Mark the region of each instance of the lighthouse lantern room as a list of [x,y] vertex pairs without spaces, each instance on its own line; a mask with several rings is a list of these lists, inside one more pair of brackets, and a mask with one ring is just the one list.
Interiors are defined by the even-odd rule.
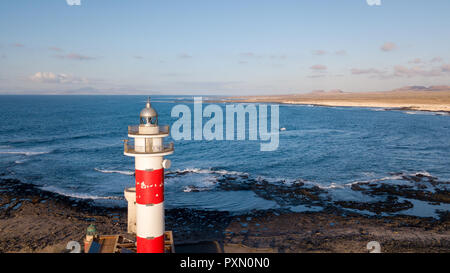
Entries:
[[173,142],[168,144],[163,143],[163,138],[169,136],[169,126],[158,126],[158,113],[151,107],[150,98],[149,98],[144,109],[140,113],[140,125],[128,126],[128,137],[135,141],[124,140],[124,154],[127,156],[135,157],[135,188],[129,188],[125,189],[125,197],[128,202],[128,231],[136,234],[137,253],[160,253],[164,252],[164,234],[165,230],[164,211],[164,169],[170,167],[170,160],[163,157],[174,152]]

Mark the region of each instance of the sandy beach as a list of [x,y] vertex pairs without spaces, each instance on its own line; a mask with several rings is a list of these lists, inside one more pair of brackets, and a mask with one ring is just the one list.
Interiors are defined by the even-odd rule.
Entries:
[[372,107],[421,111],[446,112],[450,112],[450,87],[445,86],[422,88],[406,87],[390,91],[370,92],[360,92],[348,93],[338,90],[324,91],[320,90],[304,94],[276,95],[264,96],[247,96],[226,98],[222,101],[229,102],[248,102],[267,103],[296,104],[326,106],[364,107]]
[[[178,252],[280,252],[284,253],[325,252],[367,252],[366,246],[369,241],[376,241],[381,244],[382,252],[450,252],[450,218],[447,211],[443,211],[438,218],[424,218],[404,215],[392,216],[382,216],[382,212],[398,210],[409,204],[397,201],[394,196],[413,196],[418,199],[438,202],[449,203],[448,192],[437,192],[431,195],[419,190],[405,189],[392,186],[374,190],[368,185],[362,184],[353,189],[357,191],[368,191],[374,194],[388,193],[392,195],[391,200],[384,203],[354,203],[327,205],[319,212],[293,212],[276,210],[256,211],[242,215],[233,215],[223,212],[182,209],[166,210],[166,229],[174,231],[175,247]],[[87,228],[90,224],[95,224],[100,234],[121,234],[133,240],[134,235],[126,234],[126,208],[110,208],[95,206],[91,201],[71,198],[43,190],[31,184],[26,184],[14,179],[0,179],[0,252],[64,252],[68,242],[72,240],[82,242]],[[314,190],[307,191],[300,186],[295,191],[301,198],[310,202],[320,202],[314,195]],[[343,210],[343,207],[373,211],[375,215],[369,216]],[[269,189],[275,190],[273,199],[283,195],[282,189]],[[420,182],[423,177],[418,176],[413,178]]]

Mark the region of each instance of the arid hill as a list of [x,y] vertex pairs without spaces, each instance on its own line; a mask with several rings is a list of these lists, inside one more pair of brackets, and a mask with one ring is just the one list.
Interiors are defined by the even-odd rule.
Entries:
[[237,97],[227,98],[224,101],[245,102],[266,102],[290,104],[304,104],[328,106],[344,106],[367,107],[398,108],[414,110],[433,111],[441,111],[450,112],[450,86],[432,86],[428,87],[420,86],[410,86],[388,91],[366,92],[344,92],[340,90],[333,90],[329,91],[317,90],[309,93],[299,94]]

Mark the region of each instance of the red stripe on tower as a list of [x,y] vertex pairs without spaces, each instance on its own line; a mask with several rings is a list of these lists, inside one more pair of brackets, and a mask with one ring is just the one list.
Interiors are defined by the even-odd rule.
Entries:
[[164,201],[164,169],[160,169],[158,170],[149,171],[135,170],[136,192],[136,203],[141,204],[156,204],[160,203]]
[[140,253],[164,253],[164,235],[162,236],[151,239],[141,238],[138,236],[136,237],[137,241],[137,252]]

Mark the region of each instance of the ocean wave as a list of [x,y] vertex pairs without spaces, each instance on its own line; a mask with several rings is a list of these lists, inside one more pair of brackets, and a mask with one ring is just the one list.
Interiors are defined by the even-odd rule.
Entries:
[[[169,171],[165,174],[170,176],[166,178],[171,179],[170,175],[180,176],[188,174],[209,174],[223,176],[237,176],[243,179],[238,181],[244,182],[249,179],[256,181],[263,181],[267,182],[271,184],[282,184],[288,186],[293,185],[298,182],[301,182],[312,187],[316,186],[322,189],[327,189],[344,188],[344,185],[340,185],[336,183],[324,184],[317,182],[311,181],[307,181],[302,179],[296,178],[274,177],[263,176],[259,175],[250,175],[249,173],[236,171],[231,171],[220,169],[213,169],[188,168],[181,170]],[[190,188],[189,186],[182,191],[188,192],[192,191],[194,188]],[[203,190],[211,190],[210,184],[208,187],[201,188]],[[201,189],[199,187],[195,187],[195,190]],[[206,182],[211,183],[211,179]],[[204,178],[202,181],[206,181]]]
[[419,172],[403,173],[405,172],[394,173],[391,175],[379,178],[370,179],[366,180],[359,180],[350,182],[345,184],[347,186],[351,186],[356,184],[367,183],[373,183],[387,181],[407,181],[409,180],[404,178],[407,177],[421,177],[419,176],[430,178],[434,178],[429,172],[425,171],[417,171]]
[[69,192],[53,186],[45,186],[40,189],[48,191],[64,196],[78,199],[82,199],[103,200],[124,200],[124,197],[118,196],[102,196],[94,195],[83,193],[79,193]]
[[342,189],[346,187],[343,185],[338,184],[334,183],[330,183],[329,185],[325,185],[317,183],[314,182],[313,184],[321,189],[326,189],[324,190],[333,189]]
[[192,185],[188,185],[188,186],[183,187],[183,192],[194,192],[207,191],[211,190],[211,187],[197,187]]
[[29,156],[39,155],[44,154],[48,154],[52,152],[50,151],[44,151],[40,152],[34,151],[0,151],[0,154],[13,154]]
[[446,116],[450,116],[450,112],[434,112],[436,116],[437,115]]
[[190,174],[211,175],[214,177],[205,177],[196,179],[190,178],[188,184],[182,188],[183,192],[193,192],[214,190],[220,183],[219,181],[229,176],[230,178],[237,186],[242,185],[242,189],[246,188],[248,183],[255,183],[266,182],[270,184],[283,186],[284,187],[296,187],[299,182],[310,188],[317,187],[324,190],[335,189],[343,189],[347,186],[335,183],[325,184],[313,181],[309,181],[297,178],[295,179],[291,178],[260,176],[262,175],[251,175],[245,172],[222,170],[224,169],[213,169],[187,168],[185,169],[166,172],[166,181],[170,182],[175,179],[177,184],[182,176]]
[[345,184],[347,186],[351,186],[356,184],[365,183],[373,183],[380,182],[388,180],[400,180],[402,179],[402,175],[391,175],[393,176],[388,176],[384,177],[371,179],[365,180],[358,180],[350,182]]
[[25,160],[17,160],[13,162],[16,164],[22,164],[27,161]]
[[[59,136],[52,137],[40,138],[20,139],[16,139],[10,140],[4,143],[13,144],[20,144],[29,143],[40,144],[51,143],[57,141],[66,141],[82,139],[97,138],[95,137],[109,136],[116,132],[110,131],[109,132],[91,133],[75,135],[64,136],[58,137]],[[0,146],[1,149],[4,146]]]
[[134,175],[134,171],[118,170],[112,170],[102,169],[94,168],[94,170],[102,173],[116,173],[120,174],[127,175],[131,176]]
[[387,111],[387,109],[383,108],[368,108],[372,111]]
[[[191,168],[187,168],[185,169],[166,172],[167,180],[169,180],[189,174],[203,174],[216,176],[209,179],[202,178],[201,181],[206,181],[210,184],[202,189],[205,190],[211,189],[213,179],[216,182],[222,178],[227,176],[236,177],[232,179],[238,183],[245,183],[250,180],[257,181],[264,181],[273,184],[282,184],[286,186],[294,186],[299,182],[300,182],[307,186],[313,187],[317,187],[324,190],[341,189],[350,188],[352,185],[359,184],[383,182],[387,181],[390,183],[400,183],[402,184],[414,181],[414,179],[424,177],[428,179],[436,179],[428,171],[406,172],[391,173],[390,175],[382,177],[373,177],[376,175],[372,173],[364,173],[365,175],[374,178],[366,179],[361,179],[345,183],[345,182],[340,183],[332,182],[327,183],[305,180],[298,178],[275,177],[252,175],[248,173],[236,171],[231,171],[227,170],[210,168],[211,169]],[[192,191],[192,188],[185,188],[184,191],[187,192]],[[195,187],[195,189],[199,189],[201,187]]]
[[410,115],[437,115],[437,112],[423,111],[403,111],[403,113]]
[[425,171],[419,171],[421,172],[416,172],[408,175],[412,175],[416,176],[420,175],[428,177],[432,177],[432,176],[429,172]]
[[166,174],[183,175],[188,173],[205,174],[210,174],[229,175],[249,175],[248,173],[235,171],[230,171],[218,169],[217,170],[213,168],[209,169],[191,168],[185,168],[187,169],[171,171],[167,171]]
[[414,115],[421,114],[420,112],[416,111],[404,111],[405,115],[406,114]]

